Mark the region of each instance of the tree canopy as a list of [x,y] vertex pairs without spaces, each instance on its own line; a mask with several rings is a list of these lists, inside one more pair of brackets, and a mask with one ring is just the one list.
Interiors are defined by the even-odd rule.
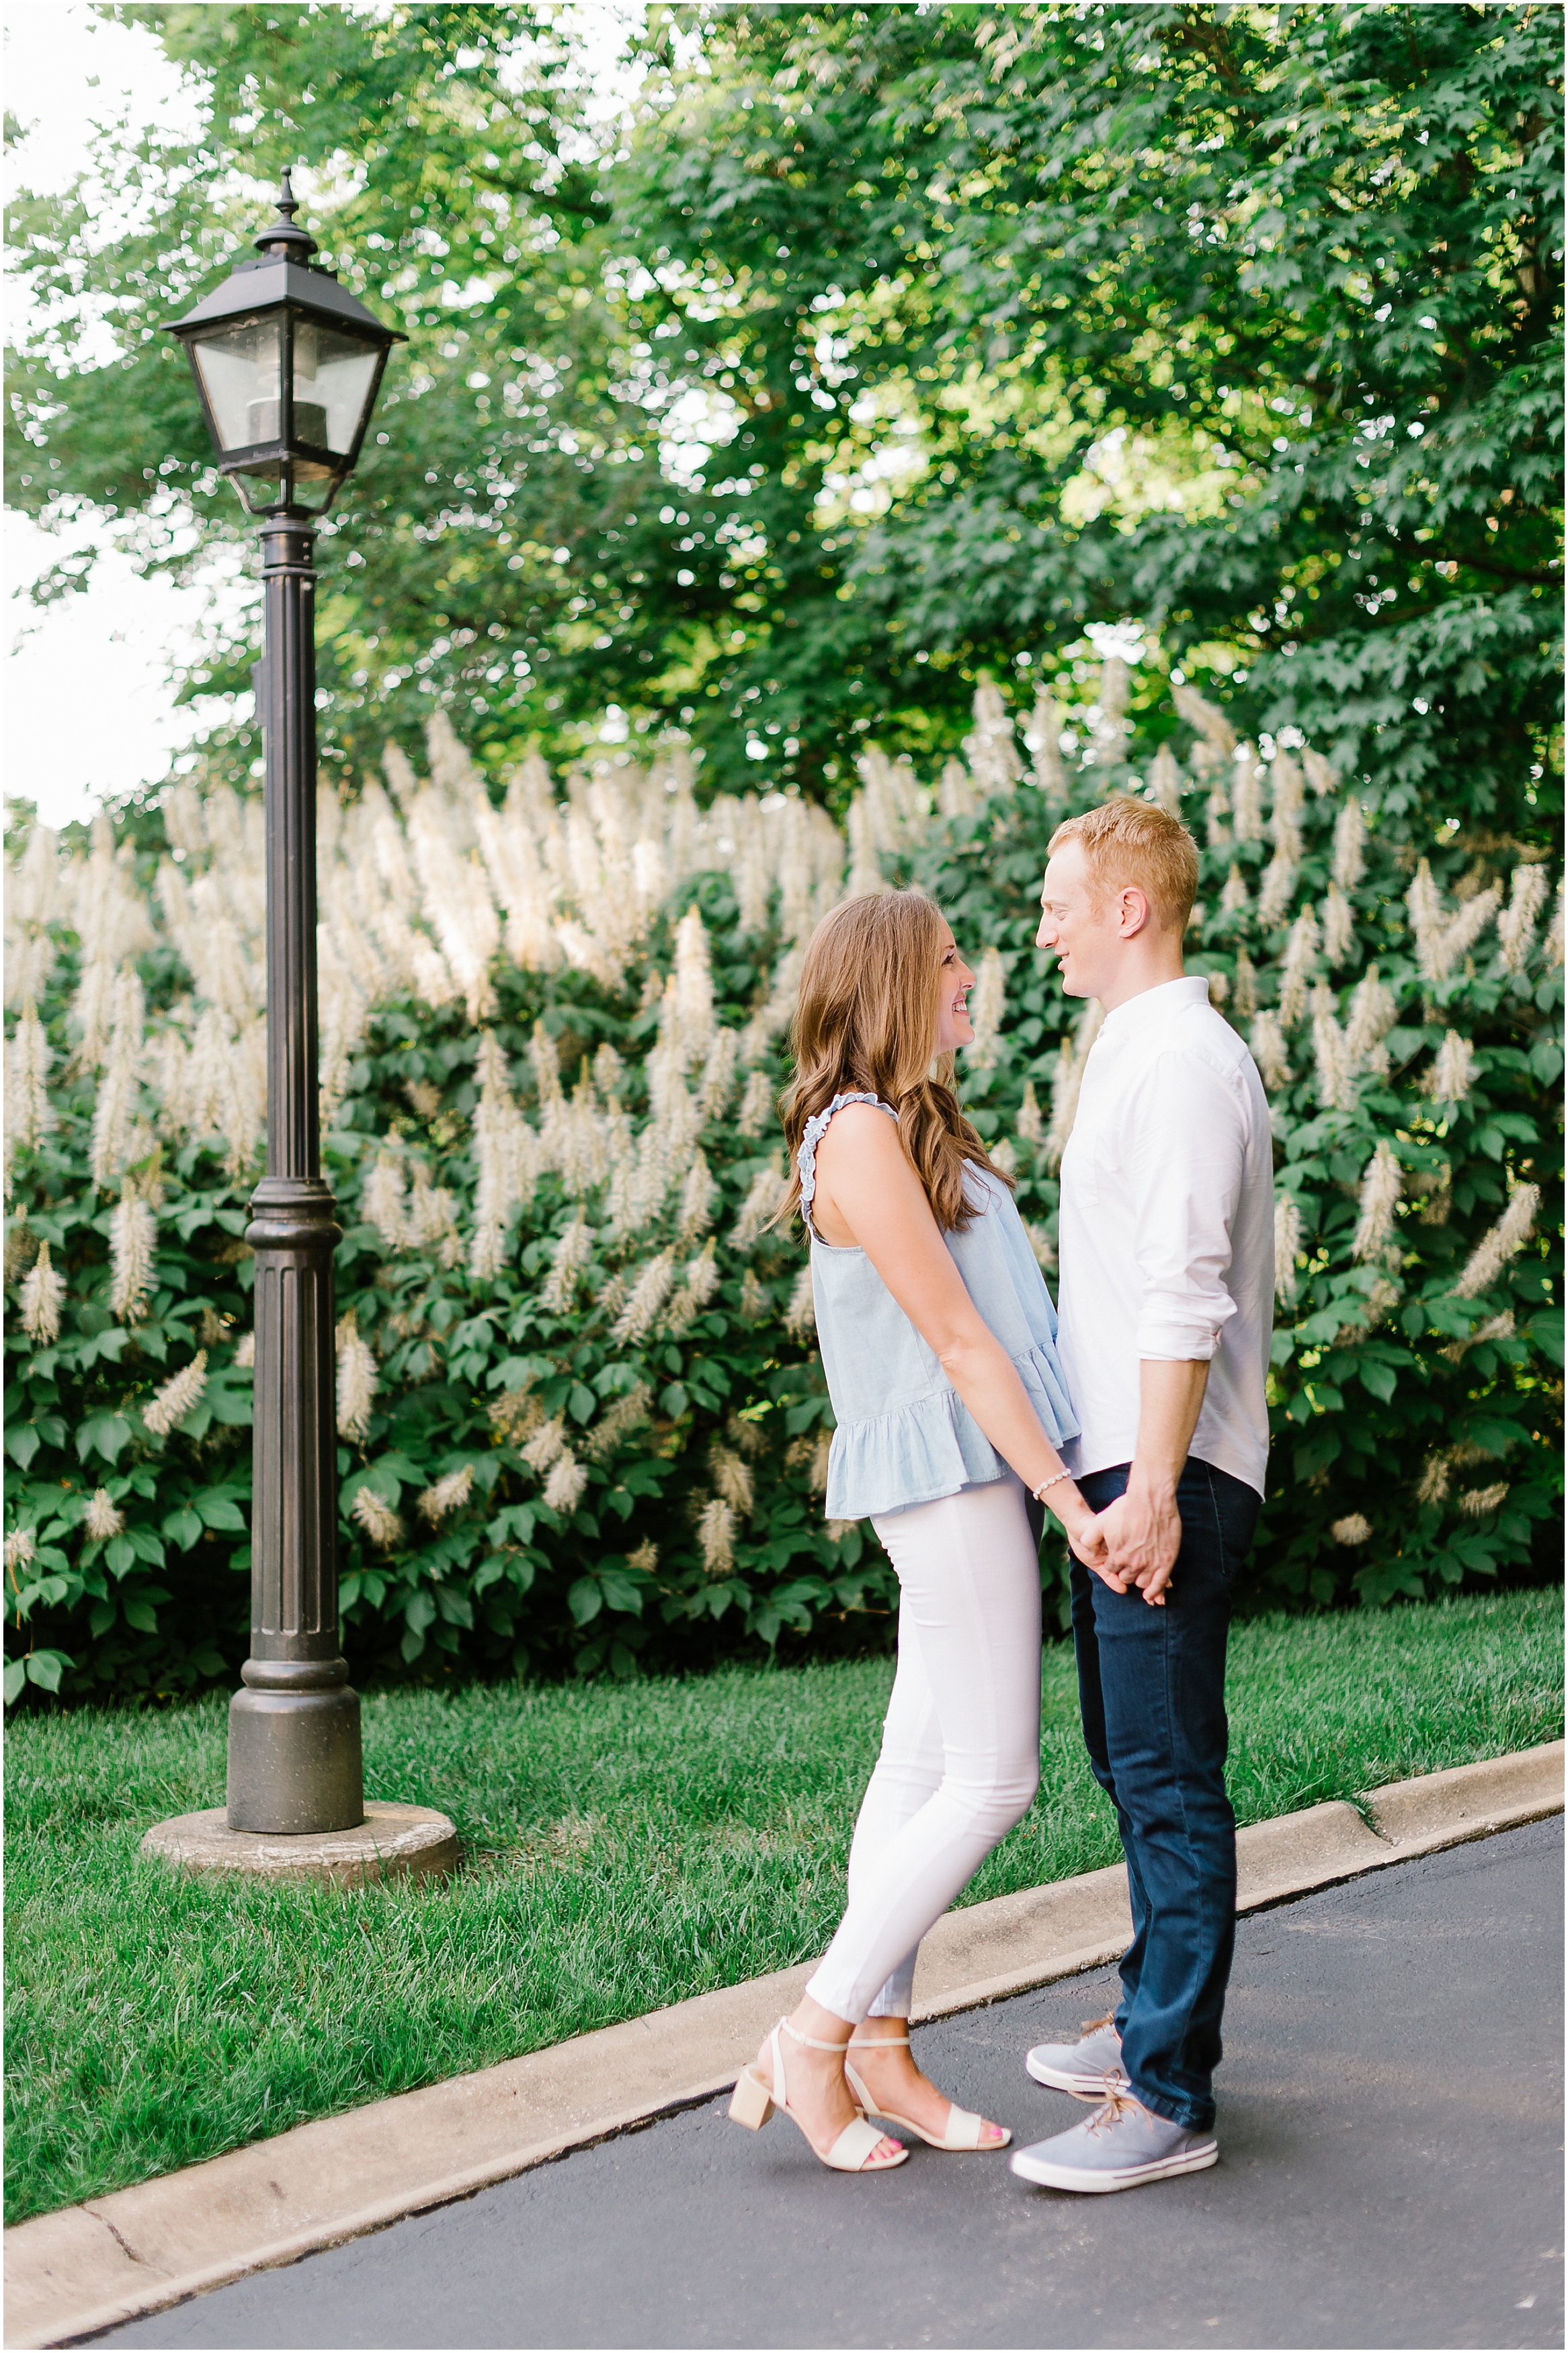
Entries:
[[[940,754],[963,733],[976,675],[990,670],[1014,696],[1072,672],[1096,625],[1142,630],[1142,701],[1152,709],[1173,664],[1256,733],[1310,710],[1316,740],[1402,829],[1445,819],[1538,839],[1556,812],[1561,16],[1547,6],[1296,5],[651,8],[630,47],[622,104],[545,6],[135,6],[204,93],[208,126],[195,145],[108,135],[91,182],[64,199],[23,199],[15,227],[38,322],[12,362],[11,496],[47,520],[89,505],[125,528],[148,564],[189,573],[244,527],[214,469],[183,361],[162,331],[256,227],[266,178],[303,159],[308,217],[329,262],[408,332],[362,468],[323,547],[322,749],[355,769],[444,706],[492,770],[531,744],[570,754],[589,725],[690,738],[720,777],[840,798],[866,739]],[[184,682],[187,693],[241,687],[254,649],[235,631]],[[240,723],[218,742],[232,768],[247,748]],[[103,236],[104,188],[127,227]]]

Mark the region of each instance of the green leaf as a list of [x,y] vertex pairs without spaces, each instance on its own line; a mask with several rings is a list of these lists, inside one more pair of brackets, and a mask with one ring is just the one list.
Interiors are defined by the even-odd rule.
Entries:
[[78,1343],[77,1358],[79,1365],[85,1368],[100,1359],[116,1363],[127,1344],[130,1335],[121,1327],[111,1326]]
[[1519,1424],[1506,1420],[1496,1415],[1481,1412],[1469,1415],[1464,1423],[1464,1438],[1469,1443],[1481,1447],[1491,1456],[1500,1458],[1521,1441],[1525,1434]]
[[1561,1366],[1564,1361],[1564,1315],[1563,1308],[1552,1308],[1541,1312],[1532,1316],[1525,1333],[1526,1338],[1540,1348],[1552,1361]]
[[634,1460],[621,1467],[620,1482],[631,1495],[643,1497],[660,1495],[667,1474],[667,1466],[658,1462]]
[[79,1459],[84,1463],[95,1450],[112,1464],[131,1438],[131,1424],[122,1415],[111,1412],[100,1412],[88,1417],[77,1430],[76,1443]]
[[570,1587],[567,1597],[568,1605],[574,1621],[579,1628],[590,1623],[600,1612],[604,1605],[604,1595],[597,1580],[589,1576],[578,1579]]
[[203,1401],[216,1421],[226,1427],[247,1428],[253,1424],[255,1409],[252,1375],[246,1368],[233,1373],[226,1367],[210,1378]]
[[213,1530],[244,1534],[246,1527],[245,1517],[231,1496],[209,1492],[198,1494],[195,1499],[195,1506],[205,1526]]
[[521,1545],[528,1545],[532,1538],[537,1514],[534,1507],[527,1503],[507,1505],[488,1524],[486,1534],[491,1543],[499,1545],[511,1539]]

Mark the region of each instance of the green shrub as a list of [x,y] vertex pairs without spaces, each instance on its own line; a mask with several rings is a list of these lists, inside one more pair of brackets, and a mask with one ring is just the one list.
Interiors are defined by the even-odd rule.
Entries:
[[[866,1528],[821,1521],[828,1409],[798,1242],[764,1227],[784,1166],[773,1111],[804,937],[846,887],[846,844],[820,809],[775,795],[698,805],[686,772],[603,761],[559,800],[531,762],[498,807],[440,720],[426,785],[389,753],[388,785],[321,801],[323,1166],[338,1198],[340,1544],[345,1640],[358,1673],[378,1676],[700,1662],[738,1645],[881,1640],[894,1599],[890,1568]],[[1089,1029],[1029,944],[1046,841],[1057,818],[1117,783],[1185,807],[1207,842],[1193,963],[1253,1041],[1273,1096],[1279,1149],[1281,1325],[1275,1341],[1276,1474],[1256,1564],[1263,1598],[1415,1595],[1522,1563],[1552,1504],[1562,1315],[1552,1305],[1560,1170],[1548,1153],[1562,984],[1560,927],[1544,944],[1545,869],[1440,836],[1423,862],[1393,846],[1311,753],[1231,746],[1224,720],[1189,695],[1190,773],[1126,740],[1124,674],[1112,659],[1086,712],[1036,712],[1032,777],[995,690],[982,689],[969,763],[922,791],[908,765],[868,754],[848,823],[847,888],[918,871],[983,959],[965,1089],[979,1126],[1010,1152],[1043,1262],[1052,1258],[1058,1157]],[[163,805],[166,855],[101,821],[71,856],[35,828],[9,873],[6,1278],[11,1293],[6,1566],[13,1650],[5,1688],[151,1694],[231,1676],[244,1648],[251,1414],[246,1197],[258,1172],[265,1105],[259,805],[175,787]],[[1046,1577],[1060,1609],[1062,1559],[1048,1551]]]

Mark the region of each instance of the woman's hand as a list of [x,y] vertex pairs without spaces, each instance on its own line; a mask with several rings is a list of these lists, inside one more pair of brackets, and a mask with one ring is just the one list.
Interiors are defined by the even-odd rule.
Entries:
[[1109,1562],[1109,1549],[1100,1520],[1089,1508],[1075,1486],[1070,1488],[1057,1514],[1061,1521],[1074,1554],[1086,1567],[1100,1568]]

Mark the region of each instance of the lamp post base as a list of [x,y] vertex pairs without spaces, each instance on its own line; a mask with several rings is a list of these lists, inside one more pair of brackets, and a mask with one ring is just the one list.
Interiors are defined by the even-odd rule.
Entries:
[[459,1857],[456,1829],[449,1819],[431,1808],[372,1801],[364,1810],[364,1820],[353,1828],[316,1835],[270,1836],[232,1830],[221,1807],[168,1820],[149,1829],[142,1842],[141,1852],[180,1871],[232,1874],[280,1883],[311,1882],[351,1888],[399,1876],[446,1877],[457,1868]]
[[346,1661],[295,1662],[250,1660],[241,1670],[246,1687],[232,1697],[229,1717],[226,1821],[231,1831],[281,1835],[321,1834],[355,1829],[364,1821],[360,1701],[348,1683]]

